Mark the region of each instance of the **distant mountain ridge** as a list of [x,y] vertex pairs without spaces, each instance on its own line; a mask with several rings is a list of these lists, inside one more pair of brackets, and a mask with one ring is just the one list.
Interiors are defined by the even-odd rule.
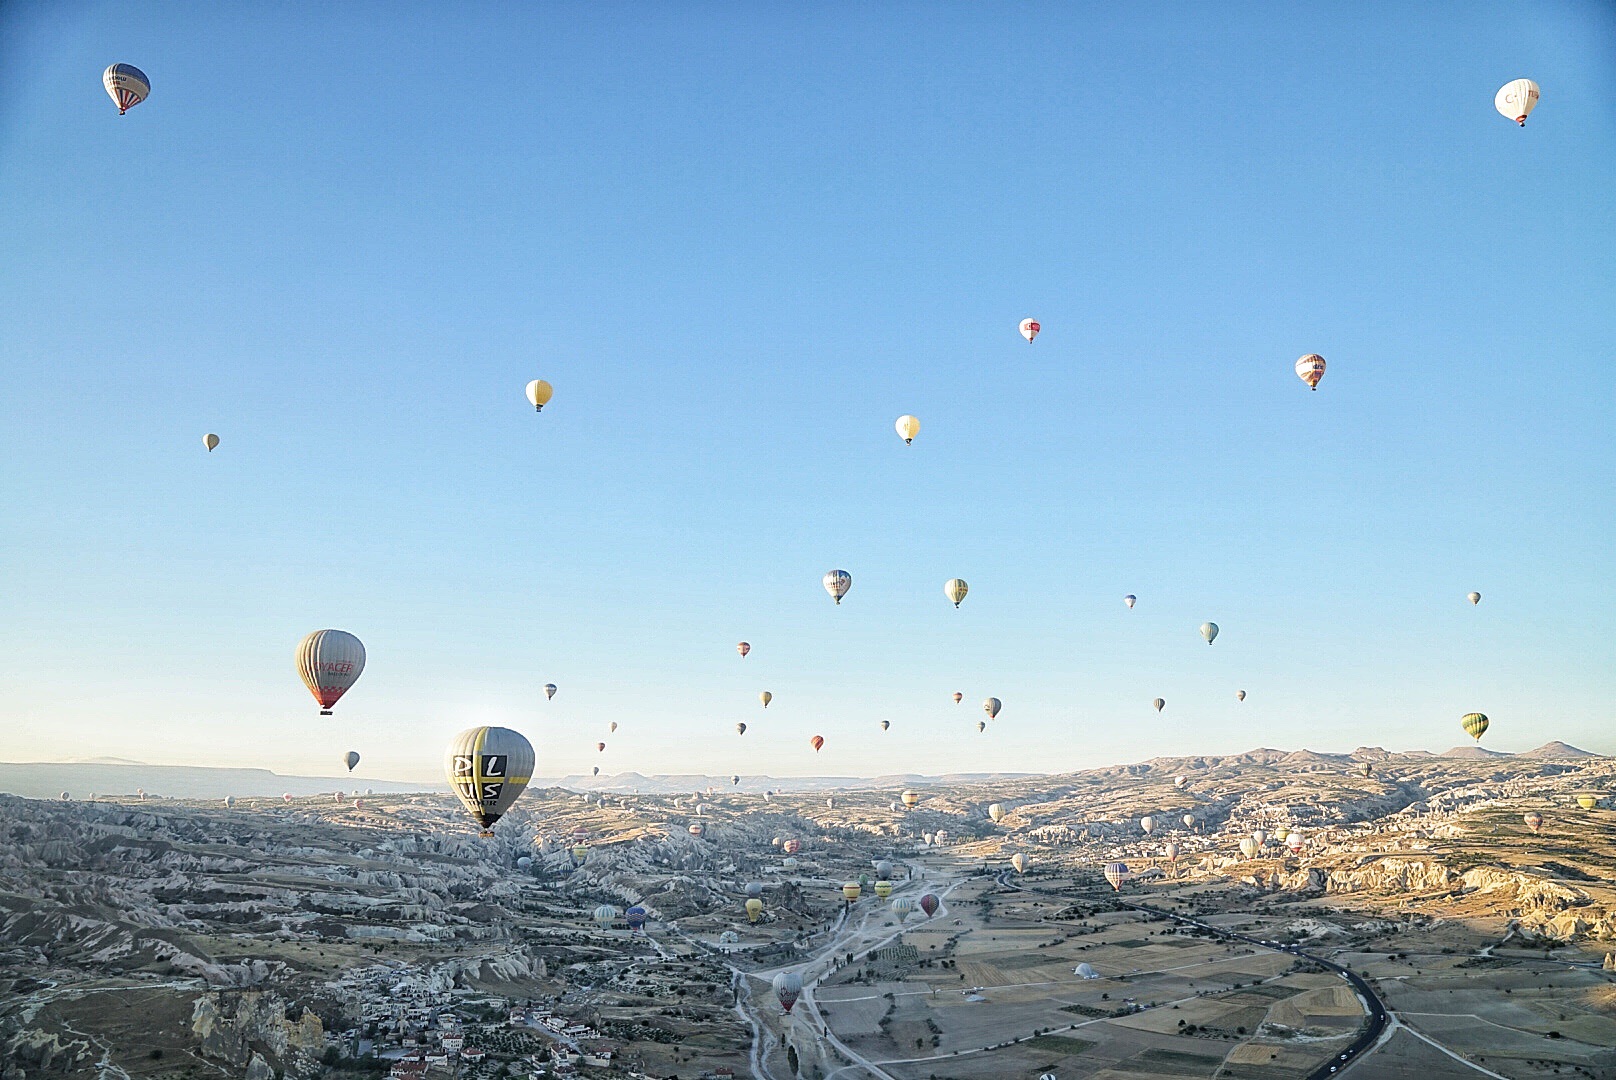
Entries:
[[238,769],[197,766],[168,766],[87,761],[74,762],[0,763],[0,790],[27,798],[57,799],[63,791],[75,799],[86,799],[92,794],[132,797],[142,788],[151,796],[172,798],[275,797],[285,794],[304,796],[338,791],[361,792],[367,789],[391,793],[433,790],[433,785],[387,781],[360,776],[322,777],[280,775],[266,769]]

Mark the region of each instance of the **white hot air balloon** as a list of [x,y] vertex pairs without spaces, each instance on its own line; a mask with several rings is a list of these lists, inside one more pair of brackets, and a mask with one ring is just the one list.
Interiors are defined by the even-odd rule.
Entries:
[[906,414],[895,420],[895,428],[897,433],[904,441],[906,445],[911,444],[919,432],[921,424],[918,418],[912,415]]
[[851,588],[852,578],[849,572],[839,569],[835,569],[824,573],[822,583],[825,589],[838,605]]
[[149,80],[141,70],[129,64],[113,63],[103,73],[103,85],[122,115],[148,97],[151,89]]
[[1500,114],[1524,127],[1527,118],[1536,106],[1541,96],[1541,91],[1537,84],[1529,79],[1517,79],[1503,85],[1495,96],[1495,107]]
[[296,654],[297,668],[303,680],[321,707],[320,715],[331,715],[333,706],[355,683],[363,671],[366,657],[364,646],[356,636],[341,630],[325,629],[310,633],[301,641]]
[[1294,854],[1300,854],[1305,844],[1305,838],[1301,832],[1293,829],[1286,836],[1285,841],[1287,848]]
[[968,584],[961,578],[951,578],[945,583],[944,588],[945,597],[950,600],[957,609],[968,592]]
[[1253,858],[1257,853],[1258,847],[1255,841],[1248,837],[1242,838],[1239,842],[1239,848],[1243,856],[1248,859]]
[[1022,319],[1018,327],[1019,332],[1028,343],[1032,343],[1041,330],[1041,324],[1031,317]]
[[1155,825],[1155,819],[1151,816],[1147,815],[1140,818],[1140,826],[1143,832],[1148,835],[1154,831]]
[[1133,609],[1137,601],[1137,597],[1132,594],[1128,594],[1123,598],[1125,604],[1130,610]]
[[1482,598],[1481,593],[1474,591],[1467,594],[1467,598],[1473,605],[1479,605]]
[[1306,354],[1298,359],[1295,364],[1296,374],[1308,385],[1310,389],[1316,391],[1318,384],[1324,375],[1326,367],[1326,362],[1320,354]]
[[203,438],[204,445],[207,451],[211,453],[220,443],[220,439],[218,435],[213,433],[206,433]]
[[1006,814],[1004,807],[999,803],[992,803],[988,808],[988,814],[992,821],[996,824],[1002,821]]

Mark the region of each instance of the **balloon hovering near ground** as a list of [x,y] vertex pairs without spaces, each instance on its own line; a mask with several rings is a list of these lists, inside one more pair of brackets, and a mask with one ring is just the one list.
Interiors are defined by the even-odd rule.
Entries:
[[553,395],[553,387],[545,380],[533,380],[526,385],[526,396],[537,412],[542,410],[545,404],[549,403]]
[[1594,810],[1598,805],[1598,797],[1592,794],[1580,794],[1576,796],[1576,802],[1581,809],[1588,810]]
[[1500,114],[1524,127],[1527,118],[1535,108],[1541,96],[1541,91],[1537,84],[1529,79],[1517,79],[1503,85],[1495,94],[1495,107]]
[[1032,343],[1041,330],[1040,322],[1032,318],[1025,318],[1019,323],[1018,330],[1021,335],[1028,343]]
[[1024,853],[1018,852],[1011,857],[1011,866],[1018,874],[1024,874],[1030,865],[1030,858]]
[[1198,631],[1205,640],[1207,644],[1211,645],[1215,640],[1219,632],[1219,628],[1217,624],[1211,622],[1207,622],[1202,624]]
[[148,97],[151,89],[149,78],[139,69],[130,64],[114,63],[107,68],[103,75],[103,85],[122,115]]
[[1147,815],[1140,818],[1140,826],[1143,832],[1148,835],[1154,831],[1156,823],[1152,816]]
[[511,808],[531,780],[535,763],[534,748],[523,735],[509,728],[482,726],[464,730],[452,740],[446,752],[445,767],[449,781],[462,805],[482,829],[482,835],[491,837],[493,824]]
[[625,920],[630,932],[637,932],[643,929],[647,915],[646,909],[640,905],[636,904],[625,910]]
[[862,892],[862,885],[858,882],[847,882],[842,885],[841,890],[844,900],[850,903],[854,902],[859,899]]
[[819,735],[815,735],[810,740],[810,744],[815,752],[819,752],[824,744],[824,738]]
[[1478,742],[1491,725],[1487,715],[1477,712],[1473,712],[1463,716],[1461,720],[1461,726],[1466,733],[1471,735]]
[[918,902],[919,906],[928,919],[933,916],[938,909],[940,902],[938,897],[930,893],[926,893],[921,896]]
[[957,609],[968,592],[968,584],[961,578],[952,578],[945,583],[944,588],[945,597],[950,600]]
[[910,809],[915,808],[920,800],[918,793],[912,790],[905,790],[900,797],[904,806]]
[[895,430],[907,445],[912,443],[914,439],[918,434],[921,426],[917,417],[906,414],[898,418],[895,422]]
[[783,1012],[789,1014],[792,1008],[799,998],[803,987],[801,975],[793,971],[784,971],[777,974],[772,981],[772,988],[782,1008]]
[[345,763],[349,772],[352,772],[362,758],[358,752],[350,751],[345,756]]
[[1523,822],[1530,828],[1533,833],[1538,833],[1542,826],[1544,819],[1540,813],[1534,812],[1529,812],[1523,815]]
[[341,630],[325,629],[310,633],[300,642],[296,658],[299,674],[321,707],[321,715],[331,715],[333,706],[356,682],[363,670],[366,656],[364,646],[356,636]]
[[963,699],[963,694],[956,691],[952,696],[955,704],[960,704]]
[[885,900],[890,896],[893,890],[893,886],[891,882],[886,880],[877,880],[874,884],[874,890],[878,899]]
[[987,813],[991,820],[996,824],[1002,821],[1006,814],[1005,808],[1000,803],[992,803],[988,808]]
[[1194,828],[1197,820],[1194,814],[1186,813],[1182,819],[1185,828]]
[[852,578],[849,572],[839,569],[835,569],[823,574],[822,583],[825,589],[838,605],[850,589],[852,584]]
[[1317,354],[1306,354],[1297,360],[1295,366],[1296,374],[1308,385],[1310,389],[1316,391],[1318,385],[1325,373],[1326,363],[1323,357]]
[[750,923],[756,923],[763,910],[764,906],[761,899],[751,898],[745,902],[745,909]]
[[983,708],[990,719],[995,719],[1002,709],[1002,702],[995,697],[989,697],[983,701]]
[[1124,602],[1128,609],[1132,610],[1134,608],[1138,598],[1132,594],[1128,594],[1123,598]]
[[751,650],[750,642],[742,641],[737,644],[736,648],[739,654],[743,658],[748,655]]
[[203,442],[206,449],[210,454],[220,443],[220,439],[218,435],[213,433],[208,433],[203,436]]
[[1175,788],[1182,788],[1187,784],[1188,780],[1187,776],[1181,774],[1174,776],[1173,781]]
[[1265,830],[1259,828],[1254,830],[1251,834],[1251,838],[1259,849],[1266,845],[1267,835]]
[[1285,842],[1287,847],[1293,855],[1300,854],[1305,845],[1305,837],[1299,830],[1292,830],[1286,835]]
[[770,691],[764,691],[759,693],[759,699],[763,707],[766,709],[774,697]]
[[898,897],[891,902],[891,909],[901,923],[905,922],[909,915],[913,913],[916,907],[915,901],[909,897]]
[[1256,856],[1258,850],[1258,846],[1252,838],[1242,838],[1239,842],[1239,849],[1241,853],[1245,858],[1250,859]]
[[1474,591],[1467,594],[1467,598],[1473,605],[1479,605],[1482,598],[1481,593]]
[[1170,864],[1175,862],[1180,852],[1179,845],[1175,842],[1167,842],[1163,848],[1163,856]]
[[1130,877],[1130,871],[1127,864],[1119,861],[1107,864],[1104,870],[1105,880],[1112,886],[1114,891],[1120,891],[1121,885]]
[[1165,708],[1165,700],[1159,697],[1154,699],[1152,704],[1156,711],[1159,713]]

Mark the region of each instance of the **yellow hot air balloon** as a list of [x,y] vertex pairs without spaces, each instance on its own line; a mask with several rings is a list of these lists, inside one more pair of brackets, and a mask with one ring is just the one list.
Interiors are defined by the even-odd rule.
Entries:
[[1598,800],[1597,796],[1590,794],[1580,794],[1576,796],[1576,801],[1579,807],[1585,810],[1592,810],[1596,808],[1598,804]]
[[534,380],[527,383],[526,392],[527,398],[534,407],[536,412],[541,410],[551,399],[553,395],[553,387],[545,380]]
[[906,790],[900,795],[903,805],[910,809],[915,808],[920,800],[919,794],[912,790]]
[[1478,742],[1490,725],[1489,718],[1484,714],[1475,712],[1464,715],[1461,720],[1461,727]]
[[944,588],[945,596],[958,608],[968,592],[968,585],[963,579],[953,578],[945,583]]
[[891,896],[894,886],[890,881],[884,880],[879,880],[874,883],[874,890],[878,898],[884,900]]
[[759,694],[759,699],[766,710],[773,698],[772,692],[764,691]]
[[857,881],[844,883],[842,886],[842,893],[846,901],[850,903],[856,901],[860,896],[862,891],[862,887]]
[[756,923],[763,910],[763,902],[759,899],[753,898],[746,901],[745,906],[749,922]]
[[920,422],[916,416],[906,414],[898,418],[895,423],[897,434],[905,441],[906,445],[912,443],[913,439],[917,436],[920,429]]

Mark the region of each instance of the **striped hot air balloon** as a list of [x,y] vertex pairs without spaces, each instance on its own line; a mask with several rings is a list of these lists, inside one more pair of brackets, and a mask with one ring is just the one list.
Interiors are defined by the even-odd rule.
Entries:
[[912,914],[916,907],[915,901],[909,897],[898,897],[892,901],[891,909],[898,918],[900,923],[906,921],[907,917]]
[[1126,863],[1118,861],[1108,863],[1104,869],[1105,880],[1113,887],[1114,891],[1119,891],[1123,882],[1127,880],[1130,875],[1130,870]]
[[139,69],[130,64],[114,63],[107,68],[103,75],[103,85],[122,115],[148,97],[151,89],[149,78]]
[[938,909],[940,902],[938,897],[930,893],[926,893],[921,896],[918,902],[921,909],[928,918],[932,917]]
[[1323,357],[1317,354],[1306,354],[1297,360],[1295,366],[1296,374],[1308,385],[1310,389],[1316,391],[1318,384],[1324,375],[1326,367],[1326,363]]
[[1478,712],[1474,712],[1462,716],[1461,725],[1465,732],[1479,742],[1484,733],[1488,730],[1490,723],[1486,715]]
[[919,794],[912,790],[905,790],[900,797],[904,806],[910,809],[914,809],[920,800]]
[[891,896],[893,889],[893,884],[887,880],[877,880],[874,884],[874,890],[878,898],[884,900]]
[[1544,820],[1541,814],[1536,812],[1528,812],[1522,816],[1524,823],[1530,828],[1533,833],[1539,833]]

